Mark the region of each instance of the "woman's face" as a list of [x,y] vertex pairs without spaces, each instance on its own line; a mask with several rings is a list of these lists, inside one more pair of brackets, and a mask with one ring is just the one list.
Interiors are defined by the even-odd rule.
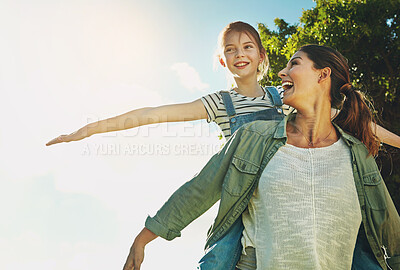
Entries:
[[257,69],[262,60],[263,60],[264,56],[260,51],[257,45],[254,41],[247,33],[243,32],[230,32],[226,37],[224,41],[223,52],[223,57],[221,60],[221,64],[224,64],[230,71],[234,77],[242,78],[249,77],[257,77]]
[[307,54],[301,51],[297,51],[292,57],[285,68],[280,71],[278,75],[282,80],[282,85],[284,89],[284,94],[283,102],[295,108],[299,108],[308,104],[309,106],[313,103],[309,103],[319,94],[320,94],[318,84],[321,72],[318,69],[314,68],[314,63],[308,58]]

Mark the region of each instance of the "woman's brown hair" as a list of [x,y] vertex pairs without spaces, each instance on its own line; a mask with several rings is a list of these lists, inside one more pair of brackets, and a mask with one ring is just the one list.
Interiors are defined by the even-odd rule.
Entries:
[[340,109],[340,111],[333,121],[345,131],[356,137],[365,144],[370,154],[376,155],[379,149],[379,141],[372,130],[373,117],[371,112],[362,93],[358,90],[354,89],[350,81],[349,68],[347,60],[341,53],[327,46],[315,45],[307,45],[302,47],[298,50],[306,53],[309,59],[312,60],[316,69],[322,69],[328,66],[331,70],[331,105],[333,108]]

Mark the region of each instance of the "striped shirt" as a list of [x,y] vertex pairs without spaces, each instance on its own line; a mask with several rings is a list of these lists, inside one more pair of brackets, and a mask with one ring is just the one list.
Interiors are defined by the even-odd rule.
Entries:
[[[215,122],[219,126],[223,133],[225,138],[228,139],[231,135],[230,125],[229,120],[225,106],[220,92],[216,92],[202,97],[201,99],[206,109],[208,115],[207,122]],[[274,107],[273,106],[273,103],[266,91],[263,96],[255,97],[248,97],[238,93],[233,88],[229,92],[233,105],[238,116],[256,112],[262,110]],[[283,99],[283,87],[277,87],[278,92]],[[289,107],[284,108],[285,115],[287,114]]]

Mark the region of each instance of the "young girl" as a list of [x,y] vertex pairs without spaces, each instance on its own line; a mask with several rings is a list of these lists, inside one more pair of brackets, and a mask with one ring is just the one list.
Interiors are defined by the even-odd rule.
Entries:
[[[266,53],[258,33],[251,25],[240,21],[231,23],[224,28],[219,36],[218,44],[219,50],[217,54],[221,65],[227,68],[234,78],[236,86],[229,91],[220,91],[203,97],[192,102],[186,103],[136,109],[121,115],[89,124],[68,135],[61,135],[47,143],[47,146],[63,142],[78,141],[95,134],[123,130],[155,123],[186,121],[205,119],[216,122],[223,132],[226,139],[241,125],[246,122],[261,119],[267,120],[280,117],[283,111],[279,108],[281,103],[276,87],[261,87],[258,82],[267,72],[268,60]],[[400,137],[377,125],[376,133],[380,140],[395,147],[400,147]]]
[[[284,120],[272,121],[255,121],[238,130],[219,153],[213,156],[199,174],[179,188],[168,200],[155,216],[147,218],[145,227],[135,239],[123,270],[140,269],[144,256],[144,247],[158,236],[171,240],[180,235],[180,231],[220,200],[218,214],[208,234],[207,245],[212,248],[234,230],[238,221],[243,221],[244,227],[239,232],[243,249],[235,241],[225,248],[239,251],[243,254],[232,263],[216,269],[264,270],[295,269],[400,269],[400,218],[395,208],[373,157],[380,147],[371,127],[372,116],[360,92],[352,87],[349,77],[349,69],[346,59],[338,52],[328,47],[316,45],[306,45],[293,55],[287,66],[279,74],[285,87],[284,102],[296,109],[297,113],[288,115]],[[332,122],[331,107],[344,108]]]

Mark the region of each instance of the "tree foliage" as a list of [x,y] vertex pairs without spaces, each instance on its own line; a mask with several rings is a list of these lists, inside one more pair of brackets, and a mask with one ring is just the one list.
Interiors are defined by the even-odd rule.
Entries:
[[[302,45],[311,44],[318,44],[330,46],[338,50],[349,60],[351,79],[354,86],[364,92],[374,104],[372,109],[379,120],[382,126],[400,135],[400,0],[315,0],[317,6],[308,10],[303,10],[299,23],[292,25],[288,24],[282,19],[276,18],[274,22],[277,30],[271,30],[264,24],[258,24],[259,30],[263,44],[267,51],[270,62],[270,72],[261,84],[279,85],[280,81],[277,74],[287,63],[290,58]],[[380,165],[391,194],[398,209],[400,209],[400,166],[395,166],[400,164],[399,151],[386,146],[386,151],[381,151],[377,160]]]

